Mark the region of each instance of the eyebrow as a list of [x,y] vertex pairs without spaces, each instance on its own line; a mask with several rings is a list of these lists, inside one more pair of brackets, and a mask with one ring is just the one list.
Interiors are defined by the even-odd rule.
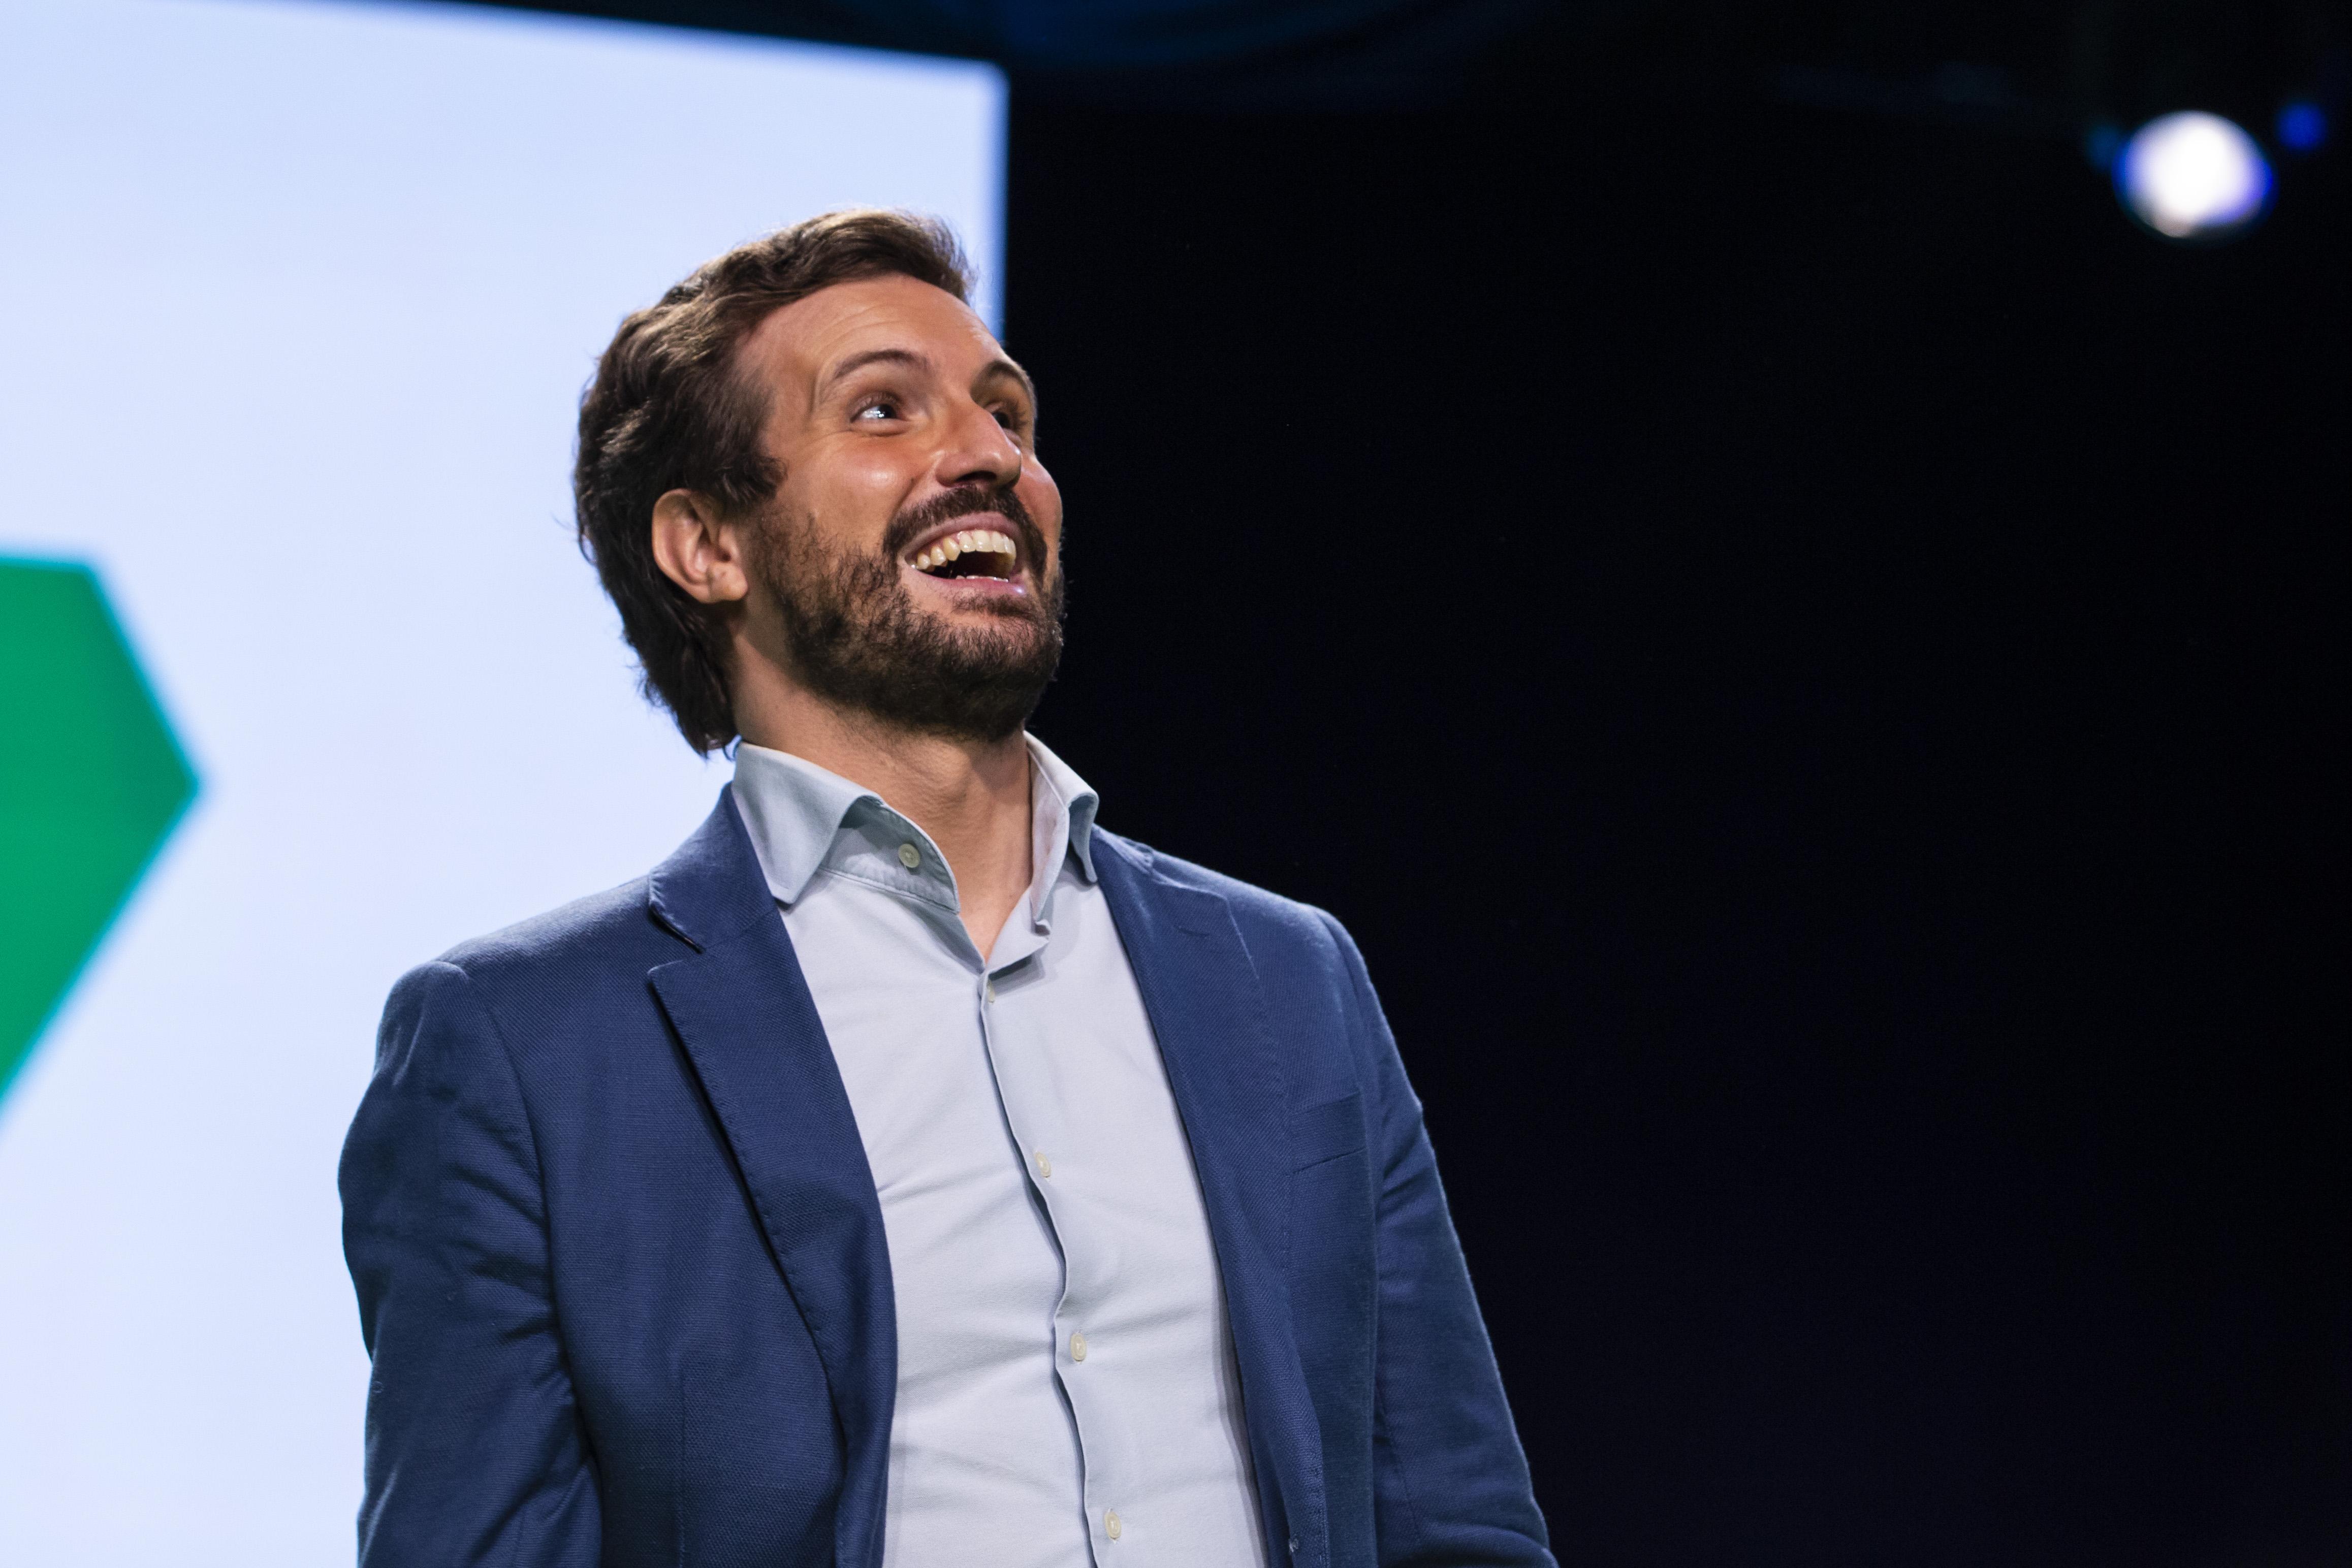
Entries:
[[860,370],[876,363],[896,363],[915,369],[929,369],[929,361],[919,352],[902,348],[884,348],[855,354],[835,365],[826,374],[819,389],[820,397],[831,392],[837,383]]
[[[829,370],[818,390],[820,401],[841,382],[863,368],[877,363],[894,363],[920,371],[932,368],[928,357],[915,350],[902,348],[881,348],[852,355]],[[1034,409],[1036,400],[1035,388],[1026,371],[1010,359],[998,357],[983,367],[974,382],[1009,377],[1017,382]]]
[[1037,401],[1035,387],[1026,371],[1008,358],[999,357],[985,366],[975,379],[975,382],[1009,377],[1017,382],[1034,413]]

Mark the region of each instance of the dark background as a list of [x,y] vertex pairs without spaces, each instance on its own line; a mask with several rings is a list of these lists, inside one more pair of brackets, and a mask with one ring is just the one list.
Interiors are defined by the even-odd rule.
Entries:
[[1015,105],[1007,340],[1045,388],[1042,448],[1074,507],[1069,670],[1036,725],[1100,787],[1114,828],[1335,911],[1363,944],[1423,1101],[1561,1560],[1613,1563],[2338,1563],[2352,1558],[2352,1086],[2343,1030],[2347,216],[2340,183],[2312,189],[2234,247],[2191,253],[2138,234],[2080,161],[2038,144],[1762,106],[1638,122],[1572,102],[1321,120]]
[[1759,103],[1643,120],[1572,100],[1335,118],[1127,113],[1014,103],[1006,339],[1044,388],[1041,450],[1071,501],[1072,648],[1037,727],[1103,790],[1109,826],[1338,913],[1362,943],[1416,1082],[1564,1563],[2309,1564],[2352,1561],[2352,1194],[2344,981],[2348,225],[2341,177],[2304,182],[2262,231],[2226,249],[2184,250],[2140,234],[2068,148]]
[[[1601,15],[1422,5],[1397,21],[1170,71],[1087,70],[1022,37],[944,44],[1014,66],[1006,340],[1043,385],[1042,451],[1071,503],[1071,653],[1036,727],[1103,790],[1108,826],[1338,913],[1362,943],[1420,1092],[1563,1563],[2294,1565],[2352,1563],[2352,1072],[2346,1055],[2347,564],[2352,211],[2341,148],[2283,166],[2276,212],[2231,246],[2168,246],[2133,226],[2076,144],[2103,120],[2200,106],[2263,118],[2312,74],[2336,13],[2313,5],[2012,7],[1931,4],[1906,12],[1630,4]],[[843,5],[778,29],[856,37]]]

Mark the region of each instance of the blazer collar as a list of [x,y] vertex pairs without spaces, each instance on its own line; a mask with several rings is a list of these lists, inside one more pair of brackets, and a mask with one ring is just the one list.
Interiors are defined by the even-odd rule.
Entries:
[[778,915],[730,787],[723,787],[713,810],[688,838],[653,871],[648,880],[648,905],[658,922],[698,951],[707,951],[763,920],[773,921]]

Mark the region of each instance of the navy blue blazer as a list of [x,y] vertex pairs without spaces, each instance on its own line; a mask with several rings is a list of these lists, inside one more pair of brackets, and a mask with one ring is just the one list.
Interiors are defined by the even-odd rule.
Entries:
[[[650,877],[463,946],[403,977],[388,1001],[373,1073],[341,1163],[345,1247],[372,1364],[359,1559],[367,1568],[879,1565],[896,1370],[892,1284],[877,1193],[829,1044],[730,793],[706,823]],[[1097,831],[1094,862],[1157,1037],[1195,1158],[1228,1303],[1271,1562],[1305,1566],[1551,1564],[1538,1511],[1412,1094],[1355,946],[1331,917]]]

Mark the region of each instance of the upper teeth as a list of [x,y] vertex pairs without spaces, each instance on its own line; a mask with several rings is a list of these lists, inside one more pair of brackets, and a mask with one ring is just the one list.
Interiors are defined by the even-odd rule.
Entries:
[[985,528],[961,531],[942,539],[918,555],[913,563],[920,570],[929,570],[956,559],[964,553],[993,553],[1011,557],[1016,554],[1015,545],[1009,536],[999,531]]

